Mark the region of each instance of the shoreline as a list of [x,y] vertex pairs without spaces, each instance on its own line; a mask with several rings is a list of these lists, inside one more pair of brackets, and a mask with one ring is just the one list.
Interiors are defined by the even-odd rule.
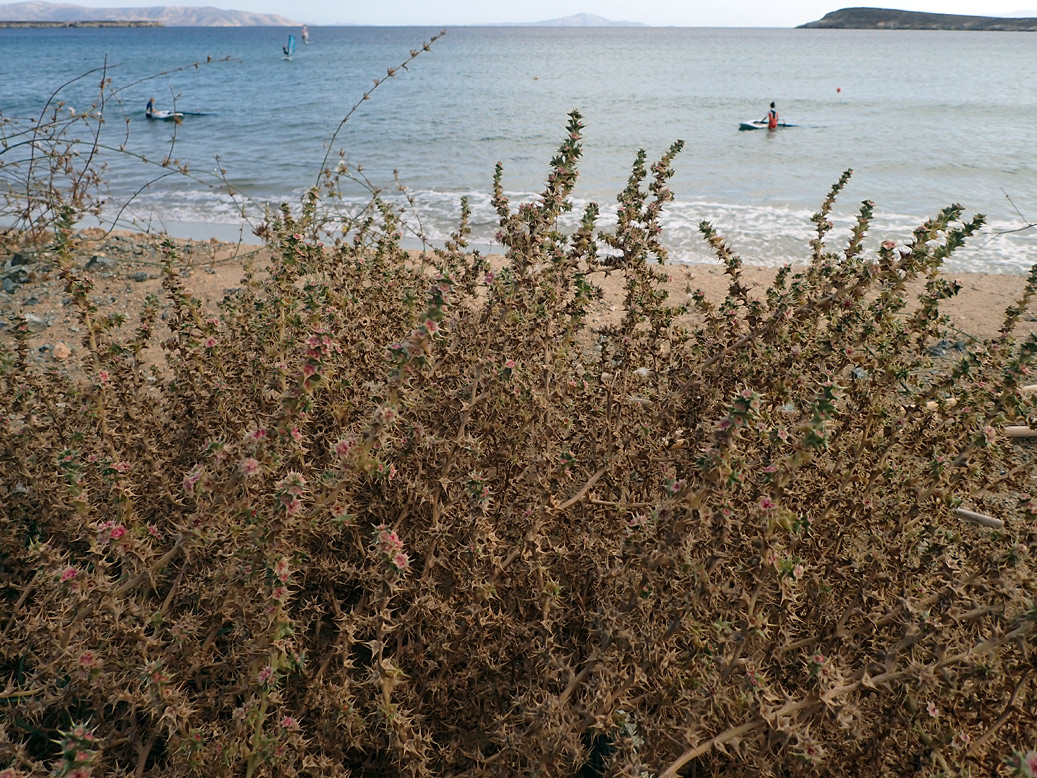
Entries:
[[[45,366],[68,361],[70,367],[80,361],[82,332],[76,312],[53,265],[46,257],[18,250],[12,254],[0,254],[0,342],[13,343],[12,317],[25,316],[32,332],[29,341],[35,362]],[[80,231],[74,257],[75,267],[91,271],[95,285],[91,293],[99,317],[121,313],[128,318],[121,331],[130,333],[147,294],[161,293],[161,256],[159,249],[163,235],[123,232],[104,235],[97,229]],[[1013,274],[944,272],[943,276],[958,280],[962,290],[940,306],[951,322],[946,348],[960,349],[971,338],[988,338],[996,335],[1003,321],[1005,308],[1017,301],[1025,286],[1026,276]],[[244,260],[255,256],[261,263],[265,247],[252,243],[186,239],[173,236],[181,250],[181,276],[187,290],[201,299],[206,308],[213,311],[221,298],[241,283]],[[685,302],[689,290],[700,289],[711,302],[721,301],[730,283],[721,265],[689,264],[673,261],[664,266],[669,279],[665,286],[674,305]],[[594,277],[605,293],[603,299],[594,303],[588,313],[587,328],[596,328],[618,320],[622,308],[623,288],[620,276]],[[780,268],[746,264],[742,269],[742,283],[762,295]],[[1032,305],[1023,314],[1014,332],[1017,337],[1037,332],[1037,306]],[[487,255],[495,267],[503,263],[502,255]],[[907,291],[914,294],[923,286],[917,282]]]
[[[255,248],[263,245],[262,240],[253,234],[249,222],[209,222],[186,220],[171,221],[157,220],[153,223],[170,237],[182,242],[205,243],[215,241]],[[682,249],[669,246],[670,256],[667,265],[694,269],[720,266],[703,241],[704,254],[688,259],[679,253]],[[1015,265],[1005,265],[1003,269],[996,269],[972,271],[946,269],[944,274],[948,276],[967,275],[982,275],[1026,277],[1029,273],[1033,262],[1028,262],[1025,266]],[[502,249],[501,244],[469,238],[469,249],[478,251],[484,256],[500,255]],[[770,263],[753,262],[753,256],[742,255],[746,267],[758,267],[776,271],[785,264],[780,262]],[[411,252],[419,252],[423,249],[420,239],[405,234],[401,240],[401,246]],[[117,230],[112,234],[128,234],[141,235],[156,234],[145,227],[128,227]],[[98,222],[87,217],[81,223],[83,229],[107,229]],[[437,239],[427,243],[425,248],[442,247],[446,239]],[[951,266],[959,268],[967,263],[952,259]],[[790,264],[794,266],[801,264],[798,260],[804,253],[800,252]],[[808,243],[806,237],[801,244],[804,250]],[[0,252],[0,266],[5,258]]]

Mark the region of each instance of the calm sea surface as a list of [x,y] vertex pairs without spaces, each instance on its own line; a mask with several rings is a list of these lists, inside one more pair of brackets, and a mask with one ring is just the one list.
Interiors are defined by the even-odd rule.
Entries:
[[[872,239],[908,240],[912,228],[953,201],[989,217],[987,231],[950,264],[956,270],[1023,272],[1037,261],[1037,228],[1007,234],[1037,218],[1037,34],[1016,33],[657,28],[581,29],[533,28],[454,28],[394,79],[383,84],[346,125],[334,144],[377,185],[392,186],[394,168],[415,201],[407,216],[433,238],[443,238],[455,225],[462,194],[471,197],[476,241],[491,244],[496,227],[489,199],[494,163],[503,162],[505,187],[516,199],[537,192],[572,108],[582,111],[586,126],[579,201],[597,200],[607,216],[639,147],[655,159],[677,138],[687,141],[671,183],[676,196],[663,225],[675,260],[711,261],[697,225],[709,219],[749,263],[777,264],[807,257],[812,214],[845,168],[856,170],[836,209],[836,246],[864,198],[877,203]],[[122,104],[106,106],[105,141],[126,148],[155,160],[167,154],[175,128],[174,156],[214,185],[215,157],[255,218],[269,203],[297,202],[314,179],[337,124],[364,91],[437,30],[410,28],[317,28],[289,62],[280,50],[292,28],[220,28],[0,30],[0,113],[7,118],[37,115],[55,87],[107,61]],[[135,199],[125,215],[175,233],[225,234],[243,223],[234,202],[219,190],[169,176]],[[114,203],[140,188],[155,172],[122,155],[108,158]],[[774,99],[784,120],[800,126],[775,132],[738,132],[738,122],[760,118]],[[153,95],[159,107],[213,114],[187,117],[180,127],[144,119],[144,104]],[[96,76],[63,89],[64,100],[82,111],[96,96]],[[197,60],[232,59],[161,75]]]

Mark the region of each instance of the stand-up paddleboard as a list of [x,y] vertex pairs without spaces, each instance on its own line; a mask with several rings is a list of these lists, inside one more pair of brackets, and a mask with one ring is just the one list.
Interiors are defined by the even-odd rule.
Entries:
[[[740,131],[749,130],[769,129],[767,120],[758,120],[751,122],[744,122],[740,123],[739,128]],[[794,124],[779,122],[775,129],[795,127],[799,125]]]

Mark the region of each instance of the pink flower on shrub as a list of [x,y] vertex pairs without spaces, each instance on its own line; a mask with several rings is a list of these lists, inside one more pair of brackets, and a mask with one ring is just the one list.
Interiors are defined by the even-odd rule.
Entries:
[[258,672],[257,679],[258,683],[265,685],[271,681],[274,675],[274,670],[272,666],[267,665]]
[[195,487],[201,478],[204,471],[201,466],[197,466],[190,472],[184,476],[183,483],[185,490],[189,493],[193,493]]
[[330,509],[331,518],[334,522],[343,523],[351,522],[352,517],[345,505],[336,502]]
[[60,581],[63,583],[71,581],[78,575],[78,570],[74,567],[71,566],[64,569],[60,576]]
[[89,669],[97,666],[99,662],[95,653],[90,650],[85,650],[80,656],[78,662],[81,667]]
[[210,349],[215,346],[217,342],[215,338],[209,336],[204,343],[205,348]]
[[1021,761],[1021,765],[1023,773],[1028,778],[1037,778],[1037,749],[1030,751],[1023,756]]
[[403,544],[395,531],[390,531],[386,525],[380,525],[376,527],[377,534],[376,539],[376,543],[380,551],[388,556],[403,549]]
[[258,443],[264,441],[269,434],[266,428],[261,427],[248,432],[245,436],[245,441],[251,443]]
[[95,741],[96,738],[91,731],[87,729],[84,725],[80,724],[73,728],[73,730],[69,733],[73,738],[84,741],[91,742]]
[[112,465],[113,469],[122,474],[128,473],[132,469],[132,465],[127,461],[120,461]]
[[242,474],[247,477],[254,475],[260,470],[260,463],[254,458],[250,458],[243,459],[239,464],[239,469]]
[[281,556],[273,566],[273,571],[275,575],[282,583],[287,582],[290,576],[290,564],[288,558]]
[[353,451],[357,444],[356,438],[351,435],[336,442],[333,449],[335,454],[340,457],[345,457]]
[[110,382],[110,375],[108,371],[101,369],[98,374],[99,383],[104,386],[107,386]]
[[801,564],[797,564],[793,569],[792,574],[795,580],[800,581],[805,573],[805,567]]
[[126,532],[126,528],[121,525],[115,525],[110,531],[110,538],[113,540],[117,540],[124,536]]
[[936,704],[932,700],[927,704],[926,708],[928,715],[933,718],[938,718],[940,714],[939,710]]
[[440,325],[432,319],[427,319],[424,323],[425,328],[429,335],[434,335],[440,331]]
[[760,500],[759,505],[760,508],[765,511],[770,511],[776,508],[777,504],[770,497],[766,496]]
[[293,717],[285,715],[281,720],[280,724],[283,729],[288,730],[296,730],[298,727],[298,723]]
[[298,496],[304,493],[306,482],[304,476],[300,473],[296,471],[292,471],[279,481],[276,485],[279,490],[287,494]]
[[801,745],[800,756],[809,763],[814,764],[820,762],[823,754],[822,750],[819,745],[815,743],[808,742]]
[[375,527],[374,549],[391,565],[399,572],[406,571],[410,567],[409,556],[404,551],[404,544],[396,532],[389,529],[387,525],[382,524]]

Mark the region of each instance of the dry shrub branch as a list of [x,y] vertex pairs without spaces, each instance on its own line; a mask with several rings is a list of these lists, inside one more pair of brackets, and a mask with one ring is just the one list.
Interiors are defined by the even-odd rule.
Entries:
[[[957,292],[939,268],[981,225],[953,205],[919,227],[909,243],[864,250],[873,204],[865,202],[844,248],[830,248],[828,217],[846,175],[824,200],[808,265],[783,270],[771,288],[751,288],[741,280],[741,260],[709,223],[701,229],[730,278],[729,295],[715,306],[697,293],[675,302],[664,293],[661,224],[677,143],[653,166],[640,154],[620,199],[618,226],[602,231],[593,204],[570,235],[558,229],[576,183],[582,124],[574,112],[541,196],[516,208],[505,197],[498,167],[493,197],[507,258],[499,268],[468,246],[466,218],[448,245],[418,265],[400,248],[400,218],[382,202],[330,246],[312,240],[316,196],[297,218],[286,209],[263,227],[274,261],[209,312],[181,284],[171,243],[163,288],[172,312],[158,365],[142,356],[155,339],[158,300],[130,319],[95,315],[88,274],[61,260],[90,356],[86,375],[38,370],[23,341],[0,354],[0,764],[4,775],[413,776],[1028,775],[1036,761],[1037,511],[1031,453],[1000,429],[1037,415],[1032,385],[1037,339],[1012,335],[1037,288],[1037,267],[996,338],[973,341],[957,360],[929,356],[941,333],[940,301]],[[624,279],[626,299],[618,322],[592,333],[585,319],[607,273]],[[1002,526],[969,524],[956,509],[994,516]],[[925,291],[910,300],[904,287],[920,278]]]

